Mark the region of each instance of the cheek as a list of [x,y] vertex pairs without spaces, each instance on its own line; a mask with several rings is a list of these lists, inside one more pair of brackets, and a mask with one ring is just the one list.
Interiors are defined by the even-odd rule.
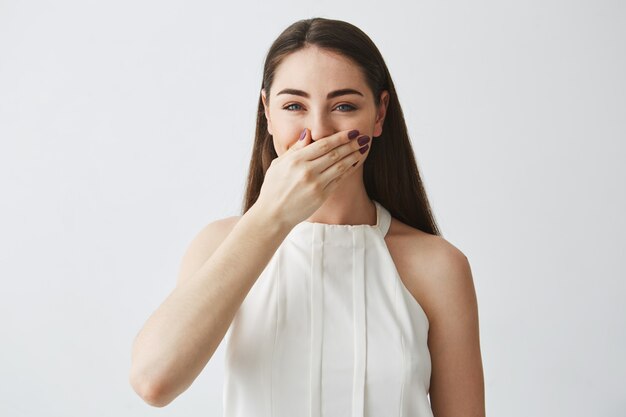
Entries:
[[278,156],[282,155],[286,151],[297,142],[299,136],[302,130],[303,129],[298,130],[290,129],[286,130],[274,129],[273,140],[274,147]]
[[295,144],[302,130],[293,129],[283,130],[276,130],[275,128],[273,138],[274,142],[274,146],[278,155],[282,154],[282,153]]
[[290,147],[295,144],[305,126],[300,126],[300,123],[298,123],[293,120],[285,120],[279,117],[274,117],[272,125],[274,146],[278,155],[280,155]]

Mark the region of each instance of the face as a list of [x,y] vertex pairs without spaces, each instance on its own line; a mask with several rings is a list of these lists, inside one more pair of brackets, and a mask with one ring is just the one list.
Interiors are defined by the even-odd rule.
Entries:
[[[274,147],[279,156],[295,143],[304,128],[310,129],[313,141],[333,134],[339,131],[358,129],[361,135],[368,135],[373,140],[382,134],[382,128],[388,101],[388,91],[382,91],[380,106],[375,107],[373,94],[356,64],[341,55],[315,47],[307,47],[289,55],[282,62],[277,69],[270,93],[268,108],[266,91],[262,89],[262,96],[269,132],[273,137]],[[357,91],[328,98],[329,93],[348,88]],[[299,90],[302,92],[290,91],[283,90]]]

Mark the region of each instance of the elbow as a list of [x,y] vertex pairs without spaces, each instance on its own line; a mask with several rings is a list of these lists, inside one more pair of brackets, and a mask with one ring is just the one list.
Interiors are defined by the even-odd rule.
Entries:
[[136,372],[131,371],[129,378],[130,385],[140,398],[146,403],[151,406],[160,408],[164,407],[170,403],[172,399],[165,395],[162,385],[150,381],[145,378],[140,377]]

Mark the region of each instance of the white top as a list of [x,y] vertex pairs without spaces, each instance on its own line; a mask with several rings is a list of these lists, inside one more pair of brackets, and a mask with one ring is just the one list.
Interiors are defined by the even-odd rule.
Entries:
[[391,214],[381,204],[374,200],[377,212],[377,225],[339,225],[302,221],[291,230],[249,292],[234,318],[226,335],[225,372],[223,404],[225,417],[362,417],[366,416],[433,417],[428,394],[431,370],[430,355],[427,344],[429,321],[423,309],[401,281],[384,239],[391,222]]

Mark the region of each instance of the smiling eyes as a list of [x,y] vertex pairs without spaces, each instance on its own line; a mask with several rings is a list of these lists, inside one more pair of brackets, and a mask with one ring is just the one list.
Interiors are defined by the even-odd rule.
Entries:
[[[349,109],[342,111],[339,112],[350,112],[356,110],[356,107],[353,106],[348,104],[341,104],[337,106],[336,107],[336,108],[343,107],[341,106],[345,106],[349,107]],[[295,106],[300,106],[300,104],[294,103],[283,107],[284,110],[292,112],[296,111],[298,110],[290,109],[290,107]]]

